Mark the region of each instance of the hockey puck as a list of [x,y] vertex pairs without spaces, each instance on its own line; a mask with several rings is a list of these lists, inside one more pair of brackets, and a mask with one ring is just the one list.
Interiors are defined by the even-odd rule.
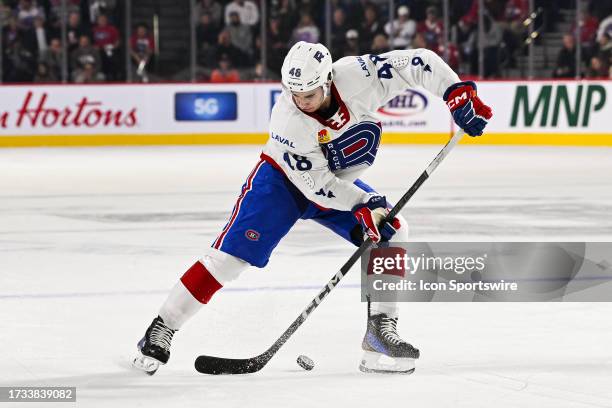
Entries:
[[309,371],[313,369],[315,364],[313,360],[308,357],[304,355],[299,355],[296,361],[300,367],[301,367],[305,370]]

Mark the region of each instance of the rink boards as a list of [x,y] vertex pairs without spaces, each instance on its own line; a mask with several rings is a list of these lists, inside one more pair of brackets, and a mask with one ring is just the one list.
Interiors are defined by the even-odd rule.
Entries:
[[[39,85],[3,86],[0,113],[0,147],[37,146],[156,145],[189,144],[262,144],[268,139],[268,122],[273,105],[282,92],[279,83],[203,84],[160,84]],[[483,81],[478,84],[480,97],[493,108],[494,114],[485,137],[464,139],[463,143],[478,144],[561,145],[612,146],[612,132],[608,123],[612,113],[612,81]],[[443,143],[455,129],[443,100],[423,90],[407,89],[387,103],[378,113],[384,129],[383,144],[418,144]]]

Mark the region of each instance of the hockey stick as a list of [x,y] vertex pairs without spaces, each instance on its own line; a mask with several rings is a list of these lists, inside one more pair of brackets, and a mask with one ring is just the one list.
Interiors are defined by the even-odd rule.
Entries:
[[[326,285],[268,350],[255,357],[243,359],[222,358],[213,356],[201,355],[195,360],[195,368],[198,372],[206,374],[240,374],[253,373],[261,370],[284,344],[297,330],[301,325],[348,272],[361,256],[370,246],[372,242],[368,237]],[[387,217],[388,221],[393,219],[401,210],[420,187],[429,177],[441,162],[456,145],[463,136],[463,130],[459,129],[442,149],[426,169],[390,211]]]

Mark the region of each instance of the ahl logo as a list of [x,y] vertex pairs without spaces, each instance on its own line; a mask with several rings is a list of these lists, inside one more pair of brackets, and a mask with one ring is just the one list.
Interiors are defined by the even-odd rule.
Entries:
[[246,238],[252,241],[258,241],[260,237],[260,233],[254,230],[250,229],[245,232],[245,234]]
[[327,129],[323,129],[318,132],[318,143],[322,144],[327,143],[332,140]]
[[379,108],[378,112],[386,116],[398,117],[415,115],[425,111],[428,104],[428,100],[426,95],[415,90],[408,89],[402,94],[397,96],[388,102],[386,106]]

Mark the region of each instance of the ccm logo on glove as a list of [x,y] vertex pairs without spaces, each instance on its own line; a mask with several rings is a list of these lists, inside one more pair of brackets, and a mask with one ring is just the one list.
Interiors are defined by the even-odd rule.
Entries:
[[471,81],[457,83],[449,87],[444,94],[443,98],[451,112],[455,123],[471,136],[480,136],[488,123],[488,119],[492,118],[492,112],[491,108],[483,103],[477,95],[477,91],[476,84]]

